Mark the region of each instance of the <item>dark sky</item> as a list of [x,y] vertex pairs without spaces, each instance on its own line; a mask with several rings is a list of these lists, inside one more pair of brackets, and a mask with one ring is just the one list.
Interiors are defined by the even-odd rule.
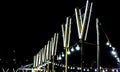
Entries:
[[[21,64],[23,65],[34,62],[33,61],[33,57],[47,42],[53,35],[55,32],[59,32],[61,35],[61,24],[64,23],[67,16],[73,16],[74,19],[74,8],[77,6],[81,8],[85,5],[85,0],[55,0],[57,1],[51,0],[46,1],[48,0],[44,1],[36,1],[20,2],[3,2],[1,10],[1,23],[0,27],[1,31],[0,38],[1,43],[0,48],[0,66],[3,67],[10,67],[12,63],[13,65],[11,66],[18,66],[18,68]],[[100,20],[104,29],[108,35],[112,44],[116,47],[120,55],[120,48],[119,50],[120,45],[119,40],[119,14],[119,7],[118,2],[110,1],[99,0],[95,1],[96,0],[90,0],[93,1],[93,14],[92,16],[94,21],[91,22],[91,26],[90,26],[92,30],[96,30],[94,29],[95,17],[98,17]],[[106,65],[107,67],[108,63],[110,65],[106,58],[103,56],[101,55],[101,64]],[[110,55],[110,49],[106,49],[106,52],[108,52],[106,57],[111,57],[110,59],[115,61]],[[90,37],[94,38],[94,31],[92,33],[90,30]],[[100,51],[104,54],[105,52]],[[102,42],[106,42],[106,40],[104,39],[105,41]],[[16,60],[16,63],[13,61]],[[104,35],[100,35],[103,36],[104,38]],[[78,34],[74,35],[77,36],[77,35]],[[103,61],[105,60],[106,62]],[[93,23],[93,27],[92,25]]]

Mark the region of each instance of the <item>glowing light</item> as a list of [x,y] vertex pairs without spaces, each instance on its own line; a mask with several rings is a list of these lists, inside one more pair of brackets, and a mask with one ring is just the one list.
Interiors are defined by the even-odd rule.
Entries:
[[113,69],[112,69],[112,72],[116,71]]
[[77,44],[76,49],[76,50],[80,50],[80,48]]
[[75,67],[72,68],[75,69]]
[[112,47],[112,50],[115,50],[115,47]]
[[102,70],[102,72],[105,72],[105,70]]
[[87,69],[88,72],[91,70]]
[[86,71],[85,67],[83,70],[84,71]]
[[71,48],[71,51],[74,52],[74,48]]
[[59,58],[60,61],[62,59],[60,55]]
[[112,47],[111,43],[109,46],[110,47]]
[[70,55],[71,54],[69,50],[68,50],[67,54]]
[[116,58],[117,58],[117,55],[113,56]]
[[79,67],[77,67],[77,70],[81,70],[81,68]]
[[70,68],[68,65],[68,70]]
[[95,72],[97,72],[97,69],[95,69]]
[[120,59],[118,58],[117,57],[117,62],[120,62]]
[[62,57],[64,57],[64,53],[62,51]]
[[64,65],[61,66],[64,67]]
[[106,69],[105,71],[107,72],[109,70]]
[[108,46],[111,44],[108,42],[105,44]]
[[101,65],[100,68],[101,69],[102,69]]
[[57,60],[61,60],[63,58],[60,56],[61,55],[57,56]]
[[114,55],[116,55],[116,52],[114,51],[110,52]]
[[72,67],[69,69],[74,69]]

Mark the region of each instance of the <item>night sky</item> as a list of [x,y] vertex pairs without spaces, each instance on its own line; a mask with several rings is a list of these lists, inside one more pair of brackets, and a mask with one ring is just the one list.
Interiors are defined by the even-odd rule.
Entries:
[[[86,5],[85,4],[86,0],[53,0],[48,0],[43,1],[39,1],[18,2],[3,2],[1,8],[1,13],[0,30],[0,67],[20,67],[21,65],[25,65],[33,62],[33,57],[47,42],[52,37],[55,32],[62,34],[61,31],[61,24],[64,23],[67,16],[72,16],[73,19],[74,17],[73,23],[75,23],[74,8],[77,7],[81,8]],[[119,46],[120,48],[119,35],[119,9],[118,2],[110,1],[99,0],[95,1],[96,0],[90,0],[92,1],[94,5],[93,4],[92,20],[90,25],[88,41],[91,42],[95,43],[95,34],[96,36],[95,29],[95,19],[97,16],[100,20],[100,21],[112,44],[117,49],[119,57],[120,57],[120,51]],[[101,30],[101,55],[100,60],[101,58],[101,65],[105,67],[105,66],[112,67],[116,67],[116,60],[111,56],[110,51],[111,49],[105,46],[106,40],[104,35]],[[89,45],[87,50],[85,47],[84,51],[85,55],[84,60],[85,58],[86,63],[90,64],[94,62],[96,58],[95,57],[96,50],[94,46],[88,49]],[[72,31],[73,33],[71,39],[71,45],[73,45],[77,41],[77,33],[76,24],[75,24],[71,27],[73,27]],[[79,60],[79,51],[78,54],[73,54],[73,56],[69,57],[71,60],[70,64],[80,64]],[[57,48],[62,51],[62,46],[61,46]],[[60,40],[62,40],[62,35],[60,35]],[[88,59],[92,59],[89,62]],[[91,54],[90,55],[90,56],[87,55]],[[74,60],[71,59],[75,58],[74,59]]]

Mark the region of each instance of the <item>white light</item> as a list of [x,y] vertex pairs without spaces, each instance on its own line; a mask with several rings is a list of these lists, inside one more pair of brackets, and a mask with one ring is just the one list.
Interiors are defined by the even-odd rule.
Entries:
[[106,69],[105,71],[107,72],[109,70]]
[[64,53],[62,51],[62,57],[64,57]]
[[58,56],[58,60],[61,60],[62,59],[61,56]]
[[116,72],[119,72],[117,68]]
[[110,47],[112,47],[111,43],[109,46]]
[[116,52],[114,51],[110,52],[114,55],[116,55]]
[[64,65],[61,66],[64,67]]
[[61,60],[62,59],[60,55],[59,60]]
[[68,70],[70,68],[68,65]]
[[77,66],[77,70],[80,70],[82,68],[78,67]]
[[62,65],[59,66],[62,67]]
[[72,68],[73,67],[69,68],[72,69]]
[[88,72],[91,70],[87,69]]
[[74,52],[74,48],[71,48],[71,51]]
[[80,50],[80,48],[77,44],[76,49],[76,50]]
[[112,50],[115,50],[115,47],[112,47]]
[[95,72],[97,72],[97,69],[95,69]]
[[105,70],[102,70],[102,72],[105,72]]
[[83,70],[84,71],[86,71],[85,67]]
[[105,44],[108,46],[111,44],[108,42]]
[[120,62],[120,59],[118,58],[117,57],[117,62]]
[[113,69],[112,69],[112,72],[116,71]]
[[117,55],[113,56],[116,58],[117,58]]
[[75,67],[72,68],[75,69]]
[[68,50],[67,54],[70,55],[71,54],[69,50]]

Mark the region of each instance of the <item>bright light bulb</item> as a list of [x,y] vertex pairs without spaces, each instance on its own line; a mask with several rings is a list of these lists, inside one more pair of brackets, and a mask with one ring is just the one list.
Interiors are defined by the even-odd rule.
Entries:
[[74,48],[71,48],[71,51],[74,52]]
[[60,55],[58,58],[58,60],[61,60],[62,59]]
[[117,57],[117,62],[120,62],[120,59],[118,58]]
[[97,72],[97,69],[95,69],[95,72]]
[[61,60],[63,58],[60,56],[61,55],[57,56],[57,60]]
[[115,47],[112,47],[112,50],[115,50]]
[[114,69],[112,69],[112,72],[114,72]]
[[62,53],[62,57],[64,57],[64,53]]
[[70,55],[70,51],[68,50],[67,54]]
[[110,43],[108,42],[106,44],[108,47]]
[[79,66],[78,68],[77,66],[77,70],[80,70]]
[[88,72],[91,70],[87,69]]
[[106,69],[105,71],[107,72],[109,70]]
[[114,51],[111,52],[113,53],[111,54],[116,55],[116,52]]
[[84,71],[86,71],[85,67],[83,70]]
[[111,43],[109,46],[110,47],[112,47]]
[[116,58],[117,58],[117,55],[113,56]]
[[76,49],[76,50],[80,50],[80,48],[77,44]]

